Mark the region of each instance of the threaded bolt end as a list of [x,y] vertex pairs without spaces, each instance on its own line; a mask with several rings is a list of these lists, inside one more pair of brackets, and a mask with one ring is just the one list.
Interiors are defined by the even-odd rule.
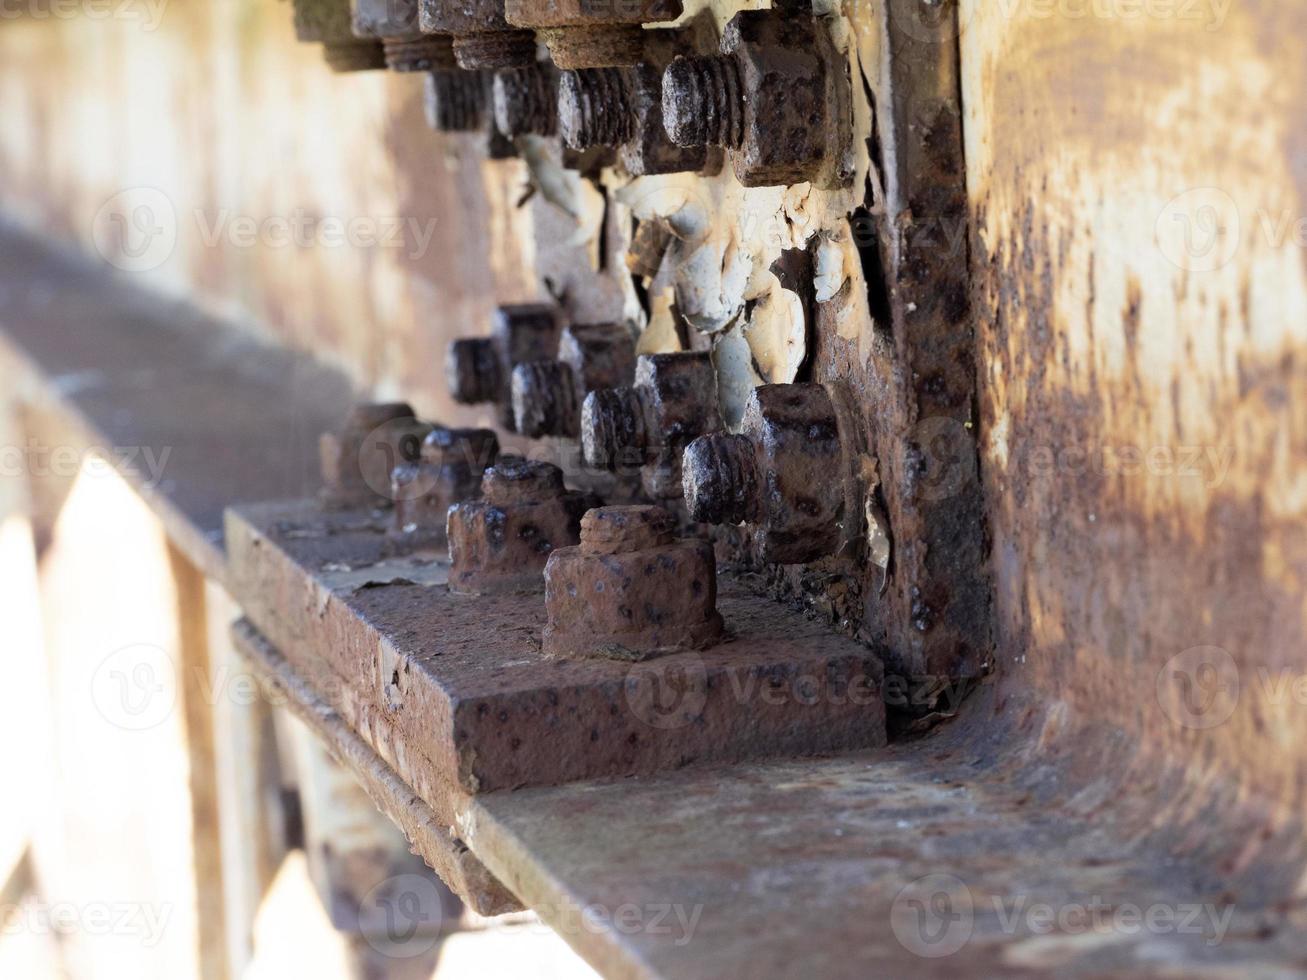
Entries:
[[545,436],[577,437],[579,428],[579,408],[574,374],[571,368],[559,361],[536,361],[517,365],[513,371],[511,387],[512,402],[516,431],[530,438],[541,438]]
[[499,451],[498,437],[493,430],[460,428],[454,429],[437,426],[426,437],[420,450],[423,461],[439,465],[463,465],[476,472],[482,472],[494,463]]
[[534,33],[528,30],[502,30],[455,36],[453,40],[453,49],[459,66],[470,71],[503,68],[528,67],[536,62],[537,48]]
[[329,41],[323,43],[324,58],[329,68],[336,73],[347,73],[383,69],[387,66],[382,42],[372,39],[352,39],[339,41]]
[[515,458],[499,461],[485,473],[482,486],[483,495],[487,502],[494,506],[503,506],[516,503],[531,502],[559,498],[565,493],[563,471],[557,466],[546,462]]
[[685,500],[693,520],[713,524],[738,524],[751,521],[756,513],[759,500],[759,481],[754,446],[746,436],[718,433],[700,437],[689,444],[684,453],[682,463],[682,484]]
[[563,72],[559,85],[559,130],[568,147],[575,150],[583,150],[596,146],[621,146],[634,136],[634,123],[625,73],[618,68],[599,68]]
[[709,57],[679,57],[668,66],[663,76],[662,106],[664,127],[673,142],[684,147],[715,145],[737,148],[743,144],[743,91],[735,58],[727,56]]
[[407,72],[449,70],[457,67],[450,38],[443,36],[424,36],[403,38],[382,38],[386,66],[392,71]]
[[581,520],[581,549],[588,554],[619,554],[635,552],[671,544],[675,537],[676,521],[670,512],[658,505],[637,505],[595,508],[587,512]]
[[553,63],[561,70],[572,70],[632,66],[642,62],[644,51],[644,31],[639,24],[591,24],[539,29],[538,33],[547,46]]
[[447,349],[445,368],[447,384],[454,400],[459,403],[472,405],[488,403],[496,400],[503,386],[502,372],[498,348],[493,340],[482,338],[454,340]]
[[556,75],[538,65],[522,68],[503,69],[496,73],[494,81],[494,109],[496,125],[499,131],[510,138],[530,134],[544,136],[556,135],[558,127],[558,99]]
[[442,132],[463,132],[479,129],[485,97],[482,77],[478,73],[459,70],[438,70],[427,74],[425,85],[425,105],[427,120],[432,129]]
[[584,458],[588,466],[615,471],[632,457],[639,462],[647,441],[642,404],[634,387],[598,389],[588,395],[582,407],[581,435]]

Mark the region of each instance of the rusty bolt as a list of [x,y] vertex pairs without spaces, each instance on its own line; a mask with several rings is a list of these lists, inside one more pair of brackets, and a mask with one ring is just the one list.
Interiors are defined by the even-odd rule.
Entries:
[[497,72],[494,79],[493,102],[496,125],[500,132],[511,138],[525,135],[554,136],[557,132],[557,99],[558,75],[551,65],[539,63],[528,67],[504,69]]
[[447,36],[425,35],[420,30],[417,0],[353,0],[352,29],[356,37],[380,39],[384,53],[386,67],[398,72],[409,72],[456,68],[451,39]]
[[810,14],[758,9],[737,14],[726,27],[718,57],[678,57],[664,71],[661,107],[666,131],[677,144],[695,146],[705,143],[729,148],[737,178],[746,186],[770,186],[812,181],[827,185],[845,184],[849,176],[841,160],[850,134],[845,81],[827,30]]
[[564,72],[560,81],[558,114],[560,132],[567,146],[575,150],[583,150],[595,146],[617,147],[620,164],[627,173],[635,176],[703,171],[709,166],[710,154],[706,145],[688,146],[675,144],[668,136],[662,122],[660,70],[652,64],[641,64],[634,67],[591,69]]
[[441,69],[432,71],[426,76],[424,105],[428,124],[434,130],[441,132],[467,132],[479,129],[482,124],[485,99],[484,81],[480,74],[459,69]]
[[418,461],[401,463],[392,472],[392,497],[395,502],[395,530],[402,535],[444,540],[448,510],[456,502],[479,496],[483,474],[494,462],[499,450],[498,438],[493,431],[485,429],[448,429],[438,426],[424,439]]
[[504,0],[419,0],[419,24],[422,32],[430,34],[444,34],[452,36],[455,56],[459,65],[464,69],[473,70],[531,66],[536,61],[536,44],[533,32],[509,25],[504,16]]
[[535,30],[548,47],[553,61],[560,69],[570,70],[634,65],[640,61],[643,53],[643,24],[673,21],[680,17],[683,10],[681,0],[507,0],[504,12],[509,23]]
[[391,473],[396,466],[419,459],[421,444],[433,427],[417,419],[409,405],[403,403],[361,404],[353,409],[339,433],[324,433],[320,438],[319,447],[324,488],[323,503],[337,507],[382,506],[390,501]]
[[764,560],[787,564],[805,562],[837,552],[860,531],[861,441],[856,434],[855,414],[842,394],[819,384],[785,384],[756,387],[747,402],[740,435],[721,433],[700,437],[688,445],[683,458],[683,487],[692,519],[713,524],[756,524]]
[[611,387],[630,380],[635,366],[635,343],[631,332],[622,324],[572,325],[563,331],[556,360],[527,362],[517,365],[512,374],[512,400],[516,431],[531,438],[550,436],[576,438],[580,432],[581,404],[587,393],[598,388]]
[[339,73],[378,69],[386,67],[382,43],[375,38],[358,38],[353,32],[349,0],[293,0],[293,19],[297,39],[302,42],[322,43],[325,61],[332,70]]
[[539,590],[547,559],[556,549],[575,545],[580,539],[581,516],[598,502],[592,495],[565,490],[562,471],[550,463],[505,458],[486,471],[481,486],[481,499],[459,502],[448,510],[448,537],[451,561],[450,590],[462,594],[486,594]]
[[560,326],[555,308],[545,304],[499,306],[493,319],[491,336],[487,338],[467,338],[454,341],[448,348],[446,359],[446,378],[454,401],[471,405],[493,403],[500,405],[500,422],[510,431],[516,431],[511,402],[511,372],[518,363],[549,359],[558,351]]
[[636,660],[713,645],[723,634],[723,621],[716,609],[715,561],[711,543],[701,539],[675,539],[675,518],[659,506],[604,507],[587,513],[582,520],[580,546],[554,551],[545,569],[546,605],[549,622],[543,634],[543,653],[555,657],[597,657]]
[[581,434],[584,456],[590,466],[617,471],[635,463],[641,464],[644,490],[653,499],[674,499],[682,493],[681,461],[684,449],[694,438],[721,430],[716,373],[708,351],[642,355],[638,361],[634,386],[593,391],[586,399],[582,411]]

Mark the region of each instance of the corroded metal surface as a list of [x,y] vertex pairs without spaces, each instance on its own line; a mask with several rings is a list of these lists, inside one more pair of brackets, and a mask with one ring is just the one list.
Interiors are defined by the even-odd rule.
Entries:
[[723,634],[723,620],[716,608],[716,566],[711,543],[704,539],[676,539],[676,520],[669,511],[656,506],[629,506],[592,509],[582,520],[579,546],[554,552],[545,569],[545,598],[548,621],[541,640],[545,656],[569,658],[591,657],[635,661],[717,645]]
[[[1133,749],[1129,736],[1100,730],[1096,738],[1072,737],[1054,715],[984,696],[967,723],[933,737],[875,752],[818,761],[780,761],[480,797],[460,829],[489,865],[607,978],[815,977],[856,980],[872,977],[1291,977],[1307,969],[1303,903],[1290,897],[1303,869],[1299,824],[1268,831],[1257,806],[1241,808],[1232,797],[1202,812],[1201,827],[1183,826],[1157,801],[1186,793],[1184,771],[1143,756],[1106,768],[1102,758],[1124,759]],[[582,908],[627,912],[602,927],[586,928]],[[1249,840],[1265,831],[1264,855],[1249,862]]]
[[466,597],[449,594],[446,567],[418,556],[389,559],[385,536],[371,515],[352,512],[325,514],[308,501],[236,509],[228,514],[228,544],[234,592],[252,622],[295,664],[324,664],[407,738],[435,766],[435,775],[470,792],[552,783],[607,774],[648,772],[698,761],[737,759],[775,754],[810,754],[885,742],[880,661],[874,654],[728,582],[719,583],[717,605],[730,633],[727,642],[699,653],[674,654],[647,665],[616,662],[548,660],[540,650],[546,610],[539,594]]
[[290,665],[246,620],[233,624],[232,633],[235,648],[255,670],[261,682],[279,695],[289,709],[323,740],[331,754],[356,776],[374,803],[400,827],[416,851],[473,910],[483,915],[498,915],[520,907],[519,903],[485,868],[458,838],[449,833],[450,815],[434,812],[421,798],[415,798],[410,783],[386,763],[372,746],[368,745],[323,696],[323,687],[312,683]]
[[579,542],[582,515],[599,501],[590,494],[566,490],[561,469],[549,463],[519,460],[503,460],[487,472],[483,484],[483,499],[459,501],[448,513],[450,572],[450,590],[465,595],[521,591],[538,592],[543,586],[543,572],[552,552]]
[[[1168,16],[1141,16],[1127,28],[1112,18],[999,17],[983,3],[963,3],[967,148],[980,362],[981,461],[993,537],[998,668],[1012,691],[1034,691],[1056,703],[1073,726],[1120,725],[1142,743],[1188,765],[1194,785],[1187,803],[1166,808],[1200,835],[1198,808],[1232,786],[1263,801],[1272,826],[1303,813],[1307,714],[1297,693],[1307,649],[1307,499],[1303,492],[1307,254],[1293,231],[1307,200],[1302,119],[1304,7],[1269,3],[1179,6]],[[1284,846],[1252,835],[1246,861]]]

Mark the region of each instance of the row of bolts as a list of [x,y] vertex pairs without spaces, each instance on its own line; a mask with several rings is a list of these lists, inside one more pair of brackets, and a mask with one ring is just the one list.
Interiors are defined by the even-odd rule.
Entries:
[[555,308],[534,304],[499,308],[491,337],[453,341],[445,364],[451,392],[460,403],[499,405],[505,427],[531,437],[579,438],[587,465],[620,474],[639,466],[642,490],[617,494],[658,503],[605,507],[594,492],[567,489],[560,466],[500,453],[498,438],[491,429],[453,429],[420,421],[406,403],[357,406],[341,430],[321,437],[325,503],[332,507],[393,507],[392,537],[403,550],[448,545],[451,592],[474,595],[538,591],[543,580],[548,618],[543,647],[548,655],[633,658],[707,646],[719,639],[724,625],[716,610],[716,565],[712,545],[705,537],[676,538],[680,497],[692,523],[752,525],[763,560],[795,564],[838,552],[848,542],[861,448],[851,410],[837,386],[790,384],[760,386],[750,396],[739,435],[726,432],[719,413],[716,374],[708,351],[636,355],[630,334],[620,325],[560,326]]
[[[548,622],[542,639],[545,655],[639,658],[714,644],[725,628],[716,608],[716,567],[712,544],[703,537],[677,538],[678,518],[665,505],[683,496],[694,523],[753,524],[762,559],[789,563],[813,560],[847,545],[860,445],[838,390],[815,384],[767,385],[752,392],[738,436],[723,431],[714,366],[707,351],[636,356],[634,338],[620,323],[560,326],[556,309],[541,304],[500,307],[490,337],[454,341],[445,370],[456,402],[499,405],[503,427],[531,438],[579,439],[588,465],[613,472],[639,466],[643,496],[661,504],[605,507],[594,493],[567,489],[560,467],[500,454],[497,436],[489,429],[451,429],[419,421],[407,404],[359,405],[342,430],[321,439],[325,502],[330,506],[394,506],[393,537],[409,546],[448,544],[451,592],[473,594],[532,591],[544,583]],[[442,132],[481,129],[490,71],[496,135],[559,137],[572,152],[609,148],[628,175],[716,171],[724,146],[742,185],[766,186],[847,178],[831,166],[844,134],[835,132],[839,83],[829,36],[806,0],[774,0],[773,9],[741,12],[726,26],[717,55],[679,55],[694,39],[692,29],[644,30],[681,17],[679,0],[360,0],[295,0],[298,38],[323,44],[328,65],[341,72],[377,69],[426,73],[428,121]],[[564,155],[565,164],[587,166],[583,157]],[[537,36],[550,58],[538,61]]]
[[[737,176],[744,186],[773,186],[809,181],[843,183],[848,174],[830,172],[846,133],[833,132],[841,99],[831,88],[846,85],[843,71],[836,71],[829,33],[804,0],[776,0],[773,9],[741,12],[726,26],[717,54],[680,55],[706,32],[692,28],[645,30],[645,24],[675,21],[683,11],[677,0],[352,0],[295,0],[296,28],[300,40],[322,43],[329,66],[341,72],[381,69],[426,73],[427,119],[439,131],[465,131],[482,129],[487,101],[493,101],[492,153],[512,154],[511,140],[521,136],[560,137],[567,148],[563,163],[581,170],[593,166],[593,153],[608,151],[630,176],[684,172],[715,173],[721,166],[720,146],[728,151]],[[550,58],[538,61],[537,36],[544,42]]]

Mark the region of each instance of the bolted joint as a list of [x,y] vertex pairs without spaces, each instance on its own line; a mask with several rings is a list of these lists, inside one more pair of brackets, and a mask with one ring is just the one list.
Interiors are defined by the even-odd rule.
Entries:
[[452,503],[479,495],[483,475],[498,455],[499,444],[495,432],[484,429],[452,429],[437,427],[423,440],[419,460],[396,465],[391,475],[391,495],[395,503],[394,533],[408,539],[443,541],[445,537],[447,512]]
[[592,24],[581,26],[573,26],[541,29],[539,33],[550,53],[550,58],[560,70],[575,70],[631,66],[641,62],[644,49],[644,31],[639,24]]
[[618,147],[632,139],[635,133],[627,74],[616,67],[564,71],[560,77],[558,109],[559,130],[567,147],[576,150],[584,150],[596,146]]
[[425,72],[441,70],[449,71],[457,69],[451,41],[448,37],[436,36],[419,36],[415,37],[386,37],[382,39],[386,65],[390,70],[398,72]]
[[474,405],[492,403],[499,406],[501,423],[511,431],[516,431],[511,392],[512,370],[517,364],[542,360],[552,357],[559,347],[559,324],[556,309],[549,304],[517,304],[498,307],[493,315],[491,336],[487,338],[465,338],[452,342],[446,353],[446,378],[454,399],[460,403]]
[[494,115],[497,128],[506,136],[512,138],[525,135],[554,136],[558,130],[558,89],[557,74],[545,65],[535,64],[528,67],[504,69],[496,73],[493,88]]
[[447,349],[445,369],[447,384],[455,401],[461,404],[476,405],[495,401],[503,386],[500,352],[494,340],[487,338],[466,338],[452,341]]
[[866,455],[860,414],[852,397],[839,385],[779,384],[759,386],[749,395],[739,435],[714,435],[691,442],[683,458],[683,485],[687,504],[695,519],[709,523],[754,525],[763,560],[785,564],[808,562],[843,550],[859,541],[866,502],[865,472],[874,472],[875,462]]
[[540,590],[548,557],[559,548],[573,547],[579,542],[582,514],[599,503],[592,495],[565,490],[561,469],[551,464],[514,458],[499,461],[482,477],[482,499],[459,502],[448,510],[447,534],[451,561],[450,590],[460,594],[492,594]]
[[665,129],[675,143],[684,147],[711,145],[738,149],[744,140],[744,96],[736,59],[726,56],[709,57],[678,57],[665,70],[662,82],[662,110]]
[[721,429],[716,373],[709,351],[642,355],[637,362],[634,388],[606,390],[587,400],[582,412],[581,436],[587,463],[613,470],[633,465],[641,465],[644,491],[653,499],[673,499],[682,495],[682,452],[691,439]]
[[678,540],[675,536],[676,521],[668,511],[656,506],[604,507],[587,513],[582,521],[580,546],[554,551],[545,567],[545,593],[548,622],[542,637],[543,652],[549,657],[602,658],[635,661],[710,646],[721,638],[724,623],[716,608],[716,567],[711,543],[701,539]]
[[483,496],[488,503],[497,507],[504,507],[514,504],[546,500],[562,497],[566,491],[561,469],[553,464],[520,458],[510,458],[501,461],[486,473],[483,482]]
[[453,48],[458,65],[465,70],[478,70],[527,67],[535,63],[537,51],[535,37],[530,30],[498,30],[457,35],[453,38]]
[[631,387],[594,390],[587,396],[582,408],[581,433],[583,456],[588,465],[604,470],[615,471],[633,461],[640,462],[649,437],[645,423],[645,412],[637,390]]
[[326,506],[336,507],[386,506],[391,500],[391,474],[396,466],[414,462],[419,458],[422,442],[433,427],[417,419],[409,405],[402,403],[356,405],[339,431],[323,434],[318,441],[323,487],[322,500]]
[[517,431],[534,438],[549,436],[576,438],[580,433],[582,402],[589,391],[618,385],[630,380],[635,367],[635,343],[630,331],[623,324],[608,323],[569,326],[560,337],[557,360],[526,363],[515,368],[512,380],[512,400]]
[[516,431],[530,438],[541,438],[548,435],[574,438],[577,434],[576,420],[578,413],[576,379],[570,367],[559,361],[541,361],[516,365],[512,374],[511,395]]
[[601,507],[586,514],[581,523],[581,550],[588,555],[614,555],[636,552],[669,544],[673,541],[676,529],[676,521],[671,513],[659,506]]
[[483,78],[479,73],[460,70],[434,70],[425,77],[424,104],[428,125],[434,130],[440,132],[468,132],[480,129],[485,100],[485,92]]
[[701,437],[691,442],[684,452],[682,466],[684,495],[692,520],[703,523],[733,525],[755,521],[761,513],[760,498],[760,482],[753,443],[744,435],[718,433]]
[[323,44],[324,59],[331,71],[339,74],[384,69],[387,64],[383,45],[380,41],[372,39],[331,40]]

